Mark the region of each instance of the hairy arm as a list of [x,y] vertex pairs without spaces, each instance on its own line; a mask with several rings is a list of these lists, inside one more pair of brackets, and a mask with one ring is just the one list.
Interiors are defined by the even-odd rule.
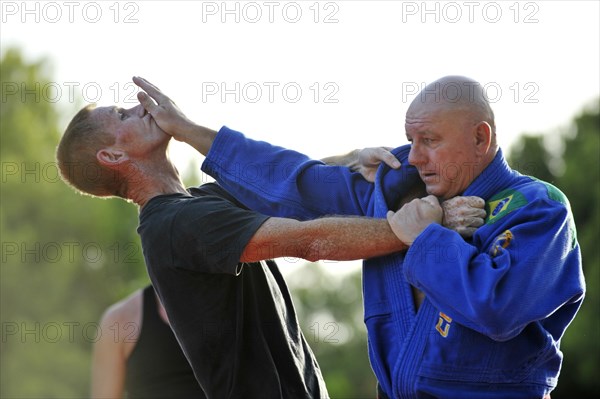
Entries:
[[358,217],[331,217],[302,222],[297,220],[272,217],[267,220],[257,231],[245,248],[240,261],[247,262],[279,257],[296,257],[314,261],[322,259],[335,260],[348,260],[361,259],[380,256],[406,249],[406,245],[398,239],[385,219],[377,219]]

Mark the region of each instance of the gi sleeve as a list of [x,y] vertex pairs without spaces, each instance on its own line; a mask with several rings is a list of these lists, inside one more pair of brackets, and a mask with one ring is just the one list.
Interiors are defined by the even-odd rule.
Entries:
[[251,140],[240,133],[224,127],[219,132],[202,166],[202,170],[216,179],[219,184],[249,208],[268,215],[294,218],[304,220],[332,214],[357,215],[365,215],[374,189],[374,185],[367,181],[358,173],[352,173],[348,167],[329,166],[319,161],[309,159],[306,155],[260,141]]

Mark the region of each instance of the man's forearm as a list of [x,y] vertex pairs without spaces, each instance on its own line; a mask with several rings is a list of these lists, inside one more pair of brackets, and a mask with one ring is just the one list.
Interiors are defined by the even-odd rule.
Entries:
[[181,132],[177,137],[178,140],[186,143],[191,146],[199,152],[204,155],[208,154],[211,147],[218,132],[214,130],[198,125],[193,125]]
[[355,260],[381,256],[406,249],[406,245],[399,240],[386,220],[360,217],[329,217],[320,219],[302,222],[293,219],[277,218],[270,218],[260,227],[248,243],[240,260],[244,262],[249,262],[278,257],[294,257],[306,259],[311,261],[324,260]]
[[364,259],[381,256],[404,250],[408,248],[394,233],[386,220],[357,217],[355,218],[349,217],[347,218],[327,218],[304,222],[308,231],[316,231],[307,248],[305,248],[306,254],[303,258],[311,260],[347,260]]

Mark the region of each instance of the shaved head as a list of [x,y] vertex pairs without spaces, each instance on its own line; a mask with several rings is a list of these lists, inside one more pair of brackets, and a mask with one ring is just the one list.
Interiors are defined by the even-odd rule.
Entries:
[[475,80],[461,76],[446,76],[424,87],[410,105],[406,114],[405,126],[407,138],[412,144],[408,159],[410,164],[415,166],[426,186],[427,192],[443,199],[448,199],[461,194],[482,171],[492,162],[498,149],[496,141],[494,115],[483,87]]
[[431,83],[424,88],[411,103],[407,115],[418,114],[422,109],[433,110],[449,110],[462,111],[475,119],[487,122],[492,127],[492,133],[495,134],[495,128],[494,115],[484,89],[480,83],[470,78],[462,76],[445,76]]

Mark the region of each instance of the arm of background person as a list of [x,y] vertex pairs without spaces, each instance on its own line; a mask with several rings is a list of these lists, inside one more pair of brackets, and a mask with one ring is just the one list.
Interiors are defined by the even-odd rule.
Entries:
[[101,320],[100,325],[100,329],[104,332],[94,344],[92,363],[91,398],[95,399],[106,398],[122,398],[124,394],[124,387],[126,368],[126,361],[122,343],[116,342],[111,333],[111,325],[114,330],[114,325],[118,318],[108,312]]
[[100,321],[100,329],[101,333],[98,340],[94,343],[92,360],[91,399],[123,398],[126,372],[127,350],[127,345],[135,345],[131,342],[127,342],[120,333],[125,326],[132,322],[132,315],[135,320],[140,319],[134,326],[137,341],[141,319],[141,292],[137,292],[129,298],[112,306],[106,310]]

